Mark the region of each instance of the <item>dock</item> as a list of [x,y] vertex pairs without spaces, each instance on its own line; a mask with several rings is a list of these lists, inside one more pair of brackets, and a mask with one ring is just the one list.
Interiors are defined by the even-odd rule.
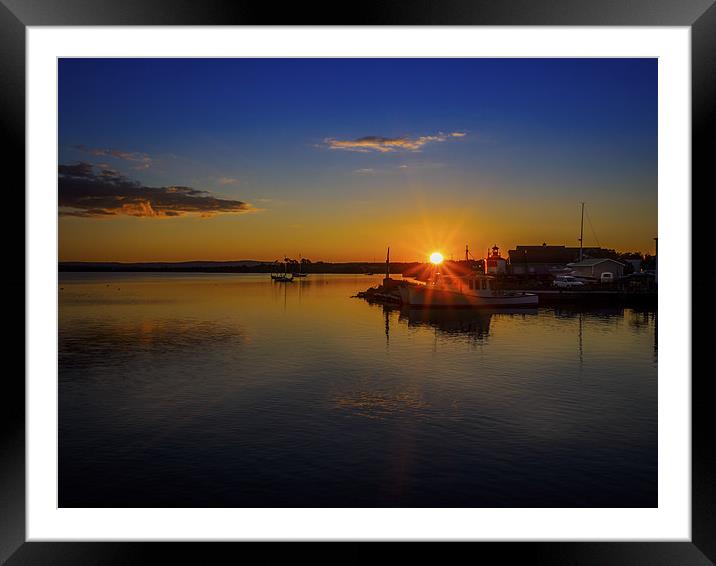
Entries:
[[569,303],[579,304],[580,303],[627,303],[650,304],[656,305],[658,301],[658,296],[656,292],[628,291],[617,289],[592,289],[578,290],[570,289],[566,290],[560,289],[535,289],[524,291],[538,295],[540,304]]
[[[539,295],[539,306],[562,304],[587,304],[602,305],[606,304],[635,305],[651,305],[656,306],[658,302],[658,296],[656,292],[628,291],[617,289],[594,289],[574,290],[552,289],[524,289],[525,292]],[[358,293],[354,296],[374,303],[400,305],[402,301],[396,283],[389,285],[380,285]]]

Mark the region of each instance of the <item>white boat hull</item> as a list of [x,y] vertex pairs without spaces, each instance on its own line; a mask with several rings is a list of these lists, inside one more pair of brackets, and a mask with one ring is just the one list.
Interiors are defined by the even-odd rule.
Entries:
[[535,294],[519,292],[489,293],[464,293],[442,289],[437,289],[426,286],[409,285],[400,288],[402,303],[412,306],[425,307],[463,307],[478,308],[501,307],[535,307],[538,303],[538,296]]

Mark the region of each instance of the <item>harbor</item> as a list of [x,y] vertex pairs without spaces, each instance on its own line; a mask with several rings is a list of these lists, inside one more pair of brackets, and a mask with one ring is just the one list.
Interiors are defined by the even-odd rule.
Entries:
[[391,277],[390,246],[386,252],[385,275],[381,284],[356,295],[369,301],[417,307],[451,308],[535,307],[539,304],[623,303],[657,305],[657,257],[658,239],[654,237],[655,251],[653,256],[630,253],[617,254],[616,250],[584,246],[585,202],[581,202],[579,248],[546,244],[529,246],[517,245],[504,259],[497,244],[488,249],[484,258],[476,259],[466,243],[463,261],[446,261],[442,252],[434,251],[429,256],[429,261],[402,272],[400,281]]
[[585,260],[580,249],[581,261],[553,266],[545,272],[516,273],[512,263],[501,257],[496,244],[484,260],[470,261],[469,246],[465,250],[465,260],[461,262],[445,262],[441,254],[433,254],[430,262],[397,277],[391,276],[390,253],[386,254],[385,275],[380,284],[358,293],[356,297],[375,303],[429,307],[478,308],[501,307],[534,307],[538,305],[565,304],[589,304],[656,305],[658,301],[656,272],[641,271],[624,274],[625,263],[607,258]]
[[[526,288],[524,292],[538,296],[538,305],[567,304],[603,304],[607,303],[629,305],[647,305],[656,306],[658,302],[658,296],[656,291],[642,290],[631,290],[627,288],[607,289],[534,289]],[[379,285],[357,293],[356,297],[361,298],[373,303],[379,303],[399,305],[407,304],[400,293],[400,285],[410,285],[410,280],[391,279],[391,283],[387,285],[383,282]]]

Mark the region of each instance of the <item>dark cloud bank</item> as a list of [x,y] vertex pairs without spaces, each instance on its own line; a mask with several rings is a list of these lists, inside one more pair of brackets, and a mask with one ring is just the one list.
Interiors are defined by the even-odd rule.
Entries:
[[251,205],[242,201],[218,198],[205,191],[183,186],[155,187],[148,187],[126,177],[111,169],[100,169],[96,173],[92,164],[83,162],[70,165],[59,165],[58,174],[60,216],[90,217],[95,218],[122,215],[140,217],[174,217],[186,214],[197,214],[203,216],[210,216],[223,213],[240,213],[252,210]]

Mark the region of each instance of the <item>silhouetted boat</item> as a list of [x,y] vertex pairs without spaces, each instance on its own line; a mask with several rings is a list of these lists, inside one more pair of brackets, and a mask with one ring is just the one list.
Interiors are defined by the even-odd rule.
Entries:
[[539,301],[537,294],[518,291],[505,291],[492,289],[493,277],[482,274],[476,274],[464,276],[450,276],[437,274],[434,278],[425,284],[412,283],[400,286],[399,290],[403,304],[420,307],[463,307],[478,308],[501,307],[536,307]]
[[297,272],[292,272],[292,274],[291,274],[294,278],[298,278],[307,277],[308,274],[302,272],[303,263],[300,254],[299,255],[299,271]]
[[274,266],[278,266],[275,272],[272,268],[271,279],[276,282],[293,282],[293,276],[287,273],[286,263],[284,260],[283,264],[283,271],[280,271],[278,268],[279,263],[278,260],[274,262]]

